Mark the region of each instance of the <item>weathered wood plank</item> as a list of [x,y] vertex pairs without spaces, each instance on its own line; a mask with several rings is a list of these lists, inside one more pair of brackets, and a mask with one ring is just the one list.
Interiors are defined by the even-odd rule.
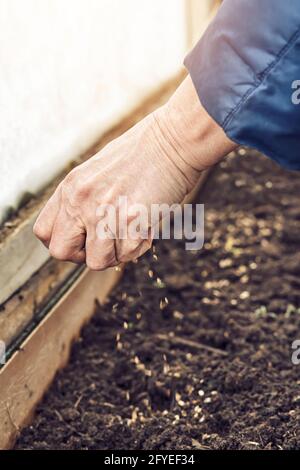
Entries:
[[60,263],[52,259],[50,259],[36,274],[32,276],[28,282],[15,294],[0,307],[0,340],[5,342],[7,348],[12,342],[33,319],[38,308],[48,301],[49,299],[72,272],[76,269],[75,265],[68,263]]

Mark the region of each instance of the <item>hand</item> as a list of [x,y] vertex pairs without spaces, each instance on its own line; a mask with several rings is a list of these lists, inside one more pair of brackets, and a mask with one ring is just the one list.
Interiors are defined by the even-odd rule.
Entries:
[[169,204],[180,203],[196,183],[202,170],[213,163],[230,150],[234,145],[202,108],[189,77],[167,104],[150,115],[87,161],[71,171],[57,188],[55,192],[41,212],[34,226],[34,233],[49,249],[50,254],[57,259],[87,264],[90,269],[101,270],[119,263],[137,258],[150,248],[152,242],[151,226],[144,227],[148,232],[147,238],[133,238],[121,239],[112,234],[110,238],[99,237],[98,227],[105,214],[101,208],[107,204],[117,208],[120,196],[127,197],[129,209],[126,220],[128,224],[136,215],[129,210],[133,204],[142,204],[150,213],[151,205],[163,203]]

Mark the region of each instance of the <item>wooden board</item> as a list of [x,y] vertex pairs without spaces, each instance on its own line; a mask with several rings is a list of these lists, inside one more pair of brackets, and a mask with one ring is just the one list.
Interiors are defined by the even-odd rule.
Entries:
[[51,258],[38,272],[31,277],[29,281],[1,306],[0,313],[0,340],[4,342],[7,348],[11,345],[14,340],[20,335],[30,322],[34,320],[37,313],[49,300],[66,280],[76,268],[74,264],[70,263],[60,263]]

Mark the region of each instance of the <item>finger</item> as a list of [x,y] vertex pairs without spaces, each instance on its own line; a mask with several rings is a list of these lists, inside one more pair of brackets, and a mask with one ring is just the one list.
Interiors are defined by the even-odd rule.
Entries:
[[117,244],[117,257],[120,262],[125,262],[132,261],[138,258],[151,248],[153,240],[150,232],[148,238],[144,239],[134,240],[121,240],[122,243]]
[[50,255],[59,260],[66,261],[70,261],[76,263],[81,263],[85,262],[86,255],[85,250],[86,233],[83,224],[79,221],[69,216],[64,207],[61,207],[53,228],[49,249]]
[[98,271],[106,269],[106,268],[116,266],[120,264],[116,257],[115,248],[115,240],[111,238],[98,238],[96,231],[97,230],[89,229],[87,234],[86,241],[86,263],[88,267],[92,270],[96,270]]
[[44,207],[41,211],[35,223],[33,228],[33,232],[38,239],[48,248],[50,242],[54,224],[60,209],[61,199],[61,194],[60,187],[59,185],[54,193],[50,198]]

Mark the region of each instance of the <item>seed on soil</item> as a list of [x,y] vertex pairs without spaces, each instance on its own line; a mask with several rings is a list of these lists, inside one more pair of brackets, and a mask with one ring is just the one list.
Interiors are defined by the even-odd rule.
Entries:
[[219,267],[223,269],[223,268],[227,268],[232,266],[233,262],[232,259],[228,258],[224,259],[219,262]]
[[239,295],[241,296],[239,296],[241,300],[245,300],[249,298],[250,297],[250,293],[248,291],[244,291]]
[[180,311],[176,310],[173,312],[173,316],[175,319],[182,320],[184,316]]
[[160,289],[162,289],[166,287],[163,281],[158,277],[155,282],[155,286]]

